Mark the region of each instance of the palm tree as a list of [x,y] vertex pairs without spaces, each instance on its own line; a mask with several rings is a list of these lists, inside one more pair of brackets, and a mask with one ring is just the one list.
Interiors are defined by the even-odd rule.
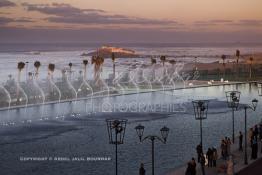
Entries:
[[84,68],[84,77],[83,75],[84,79],[85,81],[86,79],[86,74],[87,70],[88,60],[83,60]]
[[41,65],[42,64],[38,61],[36,61],[34,62],[34,66],[36,69],[36,78],[38,78],[39,73],[39,69]]
[[166,56],[162,56],[164,55],[160,56],[160,59],[164,67],[164,64],[166,60]]
[[70,70],[69,74],[70,72],[70,76],[69,78],[71,81],[72,68],[73,63],[72,65],[71,61],[68,65]]
[[174,60],[169,60],[169,63],[172,64],[173,67],[176,63],[176,61]]
[[115,53],[113,51],[111,57],[113,64],[113,79],[115,79],[115,61],[116,57],[115,59]]
[[163,66],[163,79],[165,77],[166,73],[165,66],[166,56],[162,56],[164,55],[160,56],[160,61],[162,62]]
[[9,74],[8,77],[11,82],[12,76],[12,74]]
[[98,81],[100,77],[100,73],[102,72],[102,65],[104,62],[104,58],[100,56],[93,56],[92,59],[92,64],[94,64],[94,71],[95,69],[94,78],[95,82],[96,82]]
[[32,80],[33,74],[32,72],[28,72],[29,80]]
[[157,60],[155,58],[151,57],[151,63],[153,68],[152,72],[153,76],[152,74],[152,80],[155,80],[155,65],[157,62]]
[[53,78],[53,73],[55,69],[55,64],[50,63],[48,66],[49,73],[48,73],[50,76],[50,78]]
[[252,76],[252,69],[253,57],[250,57],[249,60],[249,77],[251,80]]
[[51,85],[53,81],[52,82],[53,77],[53,73],[55,69],[55,64],[50,63],[48,66],[48,74],[49,80],[51,84],[49,84],[50,92],[51,93],[53,93],[53,89]]
[[239,64],[238,66],[240,54],[240,50],[236,50],[237,64],[237,70],[236,74],[237,73],[236,75],[238,78],[239,74]]
[[172,77],[175,71],[174,64],[175,66],[176,62],[175,60],[169,60],[169,62],[172,66],[172,69],[173,70],[169,71],[169,79],[172,80]]
[[151,59],[151,63],[152,65],[157,63],[156,58],[155,60],[152,56]]
[[237,64],[239,62],[240,52],[240,50],[236,50]]
[[71,61],[68,65],[70,69],[71,72],[72,65]]
[[18,74],[19,72],[18,77],[18,82],[20,82],[21,71],[24,69],[25,65],[25,63],[23,62],[19,62],[17,67],[18,69]]
[[[174,64],[175,66],[176,62],[175,60],[169,60],[169,62],[172,66],[172,70],[173,68],[174,69]],[[174,70],[173,70],[173,71],[174,71]]]
[[19,101],[19,88],[20,84],[21,72],[24,68],[25,67],[25,63],[23,62],[19,62],[17,66],[18,70],[18,74],[17,85],[17,101]]
[[226,55],[222,55],[221,58],[223,62],[224,74],[223,78],[225,78],[225,70],[226,62],[225,64]]

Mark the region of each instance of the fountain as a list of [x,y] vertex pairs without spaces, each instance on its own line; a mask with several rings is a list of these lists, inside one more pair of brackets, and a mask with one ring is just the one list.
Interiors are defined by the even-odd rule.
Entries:
[[[80,78],[82,82],[77,91],[77,96],[79,96],[90,97],[90,95],[92,99],[93,95],[93,91],[92,87],[88,84],[86,74],[87,74],[87,70],[88,60],[83,60],[84,70],[84,74],[82,78],[80,73]],[[92,93],[89,93],[90,92]]]
[[[69,69],[69,79],[67,74],[66,75],[66,82],[68,85],[70,89],[72,89],[73,92],[75,96],[75,100],[77,100],[77,92],[73,85],[72,85],[71,81],[72,67],[72,63],[69,63],[70,71]],[[67,71],[66,74],[67,73],[68,73]]]
[[104,62],[104,58],[100,56],[99,57],[99,53],[97,56],[93,56],[92,59],[91,63],[94,64],[94,85],[96,89],[100,89],[97,92],[93,93],[94,95],[101,96],[106,95],[104,94],[105,92],[108,97],[110,93],[109,91],[109,88],[107,84],[101,77],[102,73],[102,67]]
[[38,81],[39,69],[41,65],[42,64],[38,61],[35,61],[34,65],[35,69],[35,77],[33,78],[33,82],[35,86],[39,91],[42,97],[42,103],[44,106],[45,102],[45,95],[43,90],[39,85],[37,81]]
[[52,87],[50,87],[51,89],[50,88],[51,92],[50,91],[51,95],[52,98],[53,95],[57,95],[53,92],[53,86],[57,91],[59,96],[58,99],[58,103],[60,103],[61,99],[61,92],[60,90],[54,82],[53,79],[53,73],[55,69],[55,64],[49,64],[48,69],[48,79]]
[[[126,94],[156,91],[162,91],[174,89],[180,87],[186,87],[187,83],[189,79],[197,79],[199,75],[196,71],[191,77],[190,75],[182,72],[184,65],[183,63],[178,63],[174,60],[167,60],[165,56],[161,56],[160,59],[161,67],[155,58],[151,57],[151,66],[149,60],[143,61],[134,61],[130,62],[127,60],[124,65],[120,63],[118,73],[116,73],[115,64],[115,56],[113,53],[111,57],[112,61],[111,66],[113,67],[112,71],[106,72],[109,76],[105,79],[102,75],[103,70],[104,58],[98,55],[92,57],[91,62],[93,65],[93,79],[88,81],[87,74],[88,59],[83,60],[82,64],[83,68],[79,73],[79,78],[75,80],[72,76],[72,69],[74,64],[70,62],[67,68],[62,70],[62,76],[54,80],[53,76],[55,69],[55,64],[48,64],[48,76],[46,80],[39,80],[39,69],[42,64],[38,61],[34,61],[35,72],[33,73],[29,72],[29,78],[24,82],[20,80],[21,73],[25,65],[23,62],[19,62],[17,67],[18,69],[18,73],[17,84],[13,84],[10,78],[3,86],[6,89],[5,94],[9,93],[10,97],[9,104],[9,108],[15,105],[21,107],[29,105],[45,105],[51,103],[60,103],[62,99],[64,101],[76,101],[91,98],[91,100],[95,97],[107,97],[115,95],[122,95]],[[12,104],[14,98],[16,98],[16,104]],[[41,99],[40,104],[36,101]],[[113,75],[108,73],[113,71]]]
[[10,94],[7,90],[3,85],[0,85],[0,88],[2,88],[6,94],[8,98],[8,111],[10,109],[12,98],[11,100],[11,95]]

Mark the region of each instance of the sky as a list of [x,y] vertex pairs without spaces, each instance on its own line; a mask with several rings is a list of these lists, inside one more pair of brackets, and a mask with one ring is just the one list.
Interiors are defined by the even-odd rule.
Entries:
[[158,42],[162,43],[199,42],[262,42],[262,14],[261,10],[262,4],[262,0],[160,0],[59,0],[0,0],[0,43],[11,42],[80,42]]

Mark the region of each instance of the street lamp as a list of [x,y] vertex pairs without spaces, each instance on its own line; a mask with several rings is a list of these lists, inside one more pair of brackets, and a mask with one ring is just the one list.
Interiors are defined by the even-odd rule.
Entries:
[[239,104],[241,92],[237,91],[227,91],[226,94],[227,101],[228,107],[232,109],[232,140],[234,144],[235,138],[234,123],[234,111],[237,110]]
[[246,166],[248,164],[247,151],[247,109],[251,109],[251,110],[255,111],[257,106],[258,101],[257,99],[253,99],[252,102],[252,104],[250,105],[245,105],[244,110],[245,108],[245,147],[244,162]]
[[202,149],[203,147],[202,142],[203,144],[202,128],[202,120],[207,119],[208,105],[209,101],[207,100],[194,100],[196,101],[192,101],[194,109],[194,111],[195,119],[200,121],[200,142]]
[[149,135],[143,138],[144,130],[145,127],[139,124],[139,125],[135,127],[135,129],[139,138],[140,142],[142,142],[148,139],[151,141],[152,145],[152,175],[154,175],[154,143],[156,139],[157,139],[163,143],[165,144],[166,143],[169,132],[169,128],[168,128],[164,126],[164,127],[160,129],[161,137],[154,135]]
[[107,124],[107,127],[109,139],[109,144],[113,144],[115,145],[115,149],[116,167],[116,175],[118,174],[118,166],[117,155],[117,151],[118,145],[123,144],[123,143],[125,132],[127,120],[125,119],[108,119],[106,120]]

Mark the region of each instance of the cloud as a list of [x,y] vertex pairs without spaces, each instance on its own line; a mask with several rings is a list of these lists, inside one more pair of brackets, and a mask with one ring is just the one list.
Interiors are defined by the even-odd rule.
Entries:
[[104,12],[103,10],[93,9],[82,9],[76,8],[68,4],[61,3],[63,4],[56,3],[52,3],[52,5],[46,4],[36,4],[22,3],[23,6],[29,11],[37,11],[41,13],[43,13],[49,15],[54,15],[63,17],[73,15],[79,14],[87,12],[93,13]]
[[28,18],[18,18],[16,19],[4,17],[0,17],[0,25],[4,26],[5,25],[12,22],[26,23],[27,22],[34,22],[32,19]]
[[262,26],[262,20],[256,20],[250,19],[248,20],[240,20],[236,21],[230,20],[215,20],[199,21],[195,21],[194,24],[198,26],[211,26],[220,25],[237,26],[248,27],[253,26],[251,27],[258,26]]
[[3,7],[12,7],[16,6],[16,4],[10,1],[6,0],[0,0],[0,8]]
[[30,18],[17,18],[19,19],[15,19],[14,22],[19,22],[23,23],[32,22],[36,22]]
[[50,5],[46,4],[33,4],[23,3],[22,5],[29,11],[35,11],[48,15],[52,15],[54,16],[47,17],[46,20],[50,22],[60,23],[81,24],[99,24],[103,25],[114,24],[122,24],[155,25],[172,25],[176,24],[176,22],[172,20],[161,20],[141,18],[125,16],[126,15],[116,15],[110,14],[107,12],[103,10],[97,9],[80,9],[72,6],[68,4],[64,4],[54,3]]
[[195,21],[194,24],[198,26],[209,26],[218,25],[222,25],[220,24],[225,25],[230,24],[234,22],[233,20],[229,20],[217,19],[218,20],[214,20],[200,21]]
[[0,25],[4,25],[14,21],[12,18],[0,17]]
[[262,20],[239,20],[238,22],[233,24],[233,25],[246,26],[261,26],[262,24]]

